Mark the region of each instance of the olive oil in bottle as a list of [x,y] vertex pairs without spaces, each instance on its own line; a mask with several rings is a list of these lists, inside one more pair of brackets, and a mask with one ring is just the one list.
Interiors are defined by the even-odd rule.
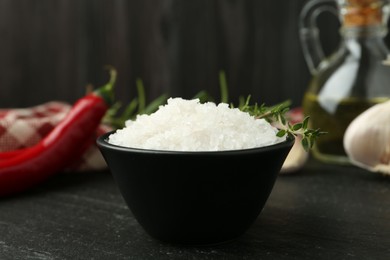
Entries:
[[343,139],[344,133],[350,122],[361,113],[373,105],[388,99],[386,98],[367,99],[357,98],[348,98],[338,101],[337,106],[333,112],[325,110],[321,105],[317,95],[310,93],[306,93],[303,103],[303,108],[306,113],[310,114],[310,119],[309,123],[311,128],[315,129],[319,128],[323,131],[327,132],[327,134],[318,139],[312,151],[314,157],[323,161],[344,164],[348,164],[349,161],[343,147]]
[[[343,139],[345,130],[354,118],[373,105],[384,101],[390,98],[390,66],[383,64],[389,56],[389,51],[384,41],[388,31],[387,24],[390,7],[390,0],[309,0],[301,13],[300,33],[303,53],[311,73],[312,78],[303,99],[302,107],[305,115],[310,117],[309,123],[314,130],[318,128],[328,133],[318,139],[313,148],[314,157],[325,162],[341,164],[350,163],[343,147]],[[319,38],[319,33],[315,21],[318,15],[324,10],[334,12],[340,18],[341,26],[339,31],[341,40],[339,48],[329,57],[324,56]]]

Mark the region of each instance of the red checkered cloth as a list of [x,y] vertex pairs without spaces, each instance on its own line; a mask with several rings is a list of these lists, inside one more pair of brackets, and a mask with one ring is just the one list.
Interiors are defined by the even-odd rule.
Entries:
[[[38,143],[43,138],[64,118],[71,108],[71,105],[64,102],[52,101],[37,106],[26,108],[0,109],[0,152],[9,151],[30,147]],[[97,146],[93,143],[86,151],[80,159],[72,164],[69,168],[63,170],[70,172],[74,172],[106,169],[107,166]],[[96,131],[96,137],[113,129],[112,128],[103,124],[101,124]]]

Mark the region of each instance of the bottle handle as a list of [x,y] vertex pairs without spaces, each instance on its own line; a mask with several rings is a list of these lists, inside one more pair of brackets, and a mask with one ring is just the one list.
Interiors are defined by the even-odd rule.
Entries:
[[319,66],[321,62],[325,57],[322,45],[320,39],[319,34],[319,30],[316,22],[319,15],[323,12],[329,12],[339,17],[338,11],[335,0],[309,0],[304,6],[300,14],[299,21],[299,31],[300,39],[304,57],[312,75],[316,74]]

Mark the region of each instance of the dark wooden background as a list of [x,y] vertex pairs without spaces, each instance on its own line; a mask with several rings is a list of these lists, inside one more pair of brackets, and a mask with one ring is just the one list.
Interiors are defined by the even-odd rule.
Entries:
[[[119,71],[116,89],[117,99],[127,102],[137,95],[135,84],[136,78],[141,78],[144,82],[148,102],[162,94],[190,98],[203,89],[207,91],[217,100],[221,97],[218,81],[218,72],[223,69],[227,76],[230,102],[236,102],[239,96],[251,94],[252,100],[269,105],[289,99],[299,106],[310,77],[301,49],[298,32],[298,18],[305,0],[27,0],[0,0],[0,107],[26,107],[52,100],[73,102],[85,93],[85,86],[89,83],[98,86],[104,84],[108,76],[104,66],[108,64],[113,65]],[[327,23],[322,33],[325,37],[325,49],[331,49],[337,41],[338,32]]]

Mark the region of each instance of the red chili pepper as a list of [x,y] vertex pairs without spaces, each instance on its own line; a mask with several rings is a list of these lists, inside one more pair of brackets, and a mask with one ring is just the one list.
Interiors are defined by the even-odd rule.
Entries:
[[25,152],[29,149],[33,149],[29,147],[25,148],[23,148],[15,150],[8,151],[2,152],[0,152],[0,161],[4,160],[8,160],[13,157],[20,155]]
[[106,112],[112,103],[114,99],[112,90],[116,79],[116,70],[110,69],[110,81],[104,86],[81,98],[77,101],[64,119],[44,138],[39,143],[8,159],[0,160],[0,196],[5,196],[12,195],[30,188],[42,182],[52,175],[62,170],[74,160],[82,154],[91,142],[95,132]]

